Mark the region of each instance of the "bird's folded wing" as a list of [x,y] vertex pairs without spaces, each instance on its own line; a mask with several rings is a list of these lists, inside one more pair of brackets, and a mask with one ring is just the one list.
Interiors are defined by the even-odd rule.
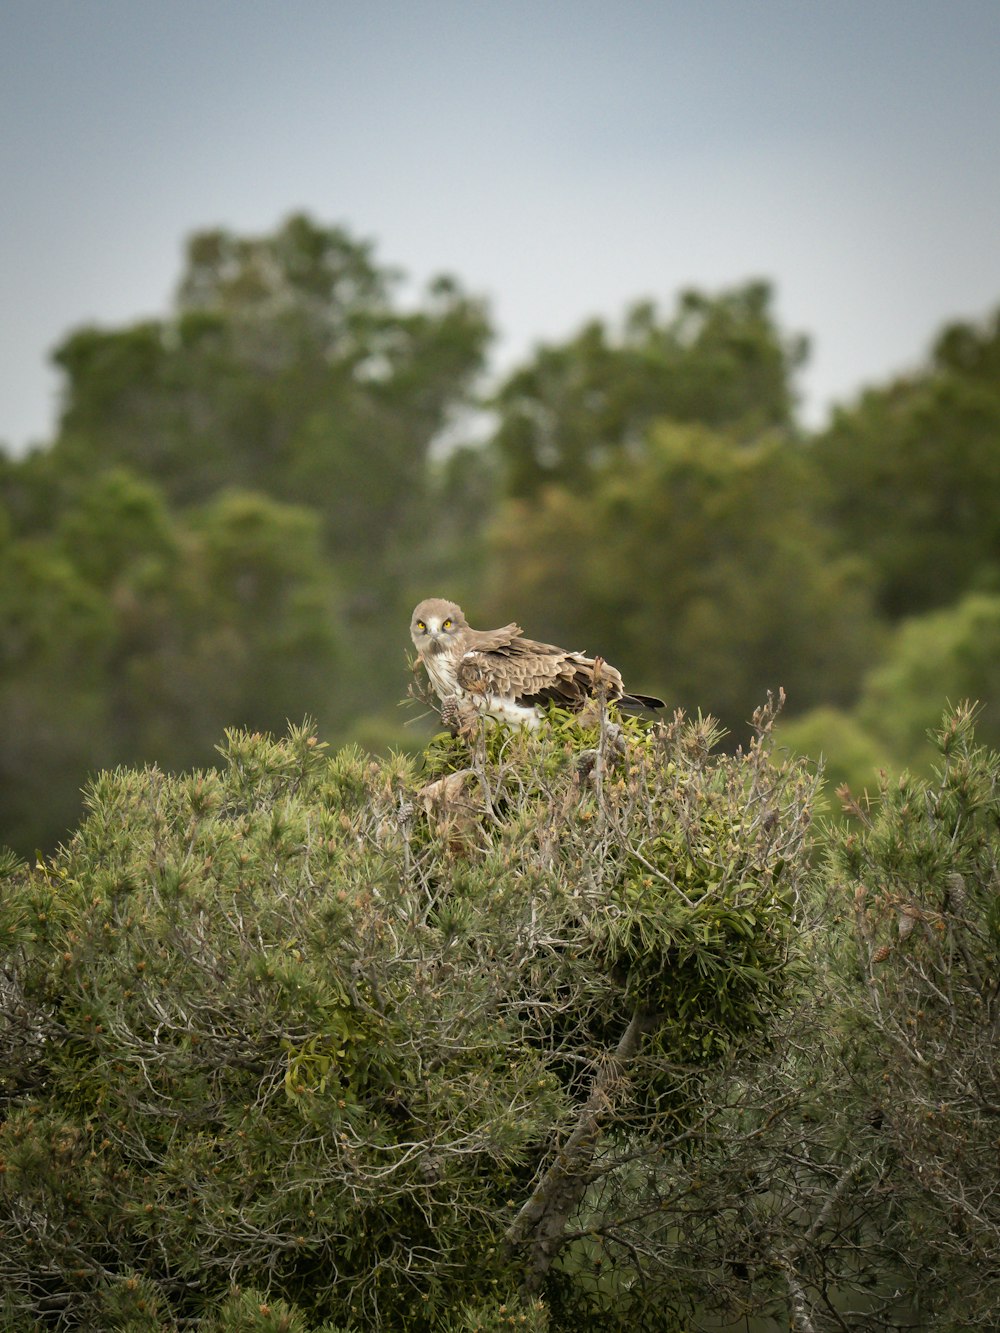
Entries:
[[523,629],[517,624],[512,622],[509,624],[490,631],[466,630],[463,636],[463,642],[466,652],[491,652],[510,648],[519,639],[522,644],[528,642],[522,639]]
[[[473,649],[465,654],[458,664],[456,674],[459,685],[471,694],[494,695],[523,704],[554,702],[570,707],[579,707],[593,691],[593,661],[579,654],[569,653],[553,646],[522,639],[515,639],[486,651]],[[612,698],[620,692],[620,679],[614,668],[607,668],[610,678],[606,681]]]

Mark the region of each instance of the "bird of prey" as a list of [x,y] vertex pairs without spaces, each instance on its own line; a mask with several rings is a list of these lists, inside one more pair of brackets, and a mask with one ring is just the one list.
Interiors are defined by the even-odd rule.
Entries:
[[662,708],[662,699],[626,692],[619,671],[601,659],[524,638],[522,629],[515,622],[494,630],[482,631],[471,629],[459,605],[446,599],[433,598],[422,601],[412,613],[411,634],[419,659],[442,703],[442,717],[473,709],[498,720],[532,727],[538,724],[542,707],[550,702],[577,713],[600,691],[605,698],[627,708]]

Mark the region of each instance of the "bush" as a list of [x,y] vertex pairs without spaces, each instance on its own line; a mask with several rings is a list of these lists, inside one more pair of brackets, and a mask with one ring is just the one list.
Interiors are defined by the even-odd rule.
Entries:
[[1000,1198],[996,1189],[1000,1094],[997,1057],[1000,956],[1000,754],[975,744],[973,711],[966,705],[947,717],[935,737],[939,763],[933,778],[887,781],[873,810],[855,809],[855,820],[839,832],[831,872],[835,897],[854,921],[856,973],[862,983],[849,1007],[864,1058],[853,1072],[866,1097],[882,1144],[882,1178],[878,1183],[880,1240],[892,1248],[897,1287],[908,1294],[924,1328],[996,1328],[1000,1319],[1000,1289],[994,1257],[1000,1250]]
[[[567,1273],[555,1282],[600,1144],[607,1154],[662,1156],[666,1133],[697,1105],[698,1074],[761,1031],[789,1000],[796,898],[805,869],[808,784],[797,770],[769,762],[767,712],[751,745],[731,757],[711,754],[712,726],[675,719],[668,727],[557,718],[537,734],[494,731],[464,746],[438,741],[429,773],[404,756],[378,763],[353,750],[330,755],[307,726],[281,739],[229,733],[220,770],[172,776],[154,769],[106,772],[91,785],[85,822],[51,861],[7,871],[0,924],[7,947],[0,1022],[0,1275],[13,1327],[271,1329],[500,1327],[498,1307],[564,1290]],[[580,1287],[574,1299],[599,1327],[613,1327],[606,1297]],[[517,1306],[540,1329],[545,1306]]]

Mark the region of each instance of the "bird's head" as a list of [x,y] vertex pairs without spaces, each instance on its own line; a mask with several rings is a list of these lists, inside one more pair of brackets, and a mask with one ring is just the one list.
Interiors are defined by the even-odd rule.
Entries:
[[435,654],[447,651],[458,635],[469,627],[461,608],[456,603],[440,598],[431,598],[423,601],[415,608],[411,621],[411,637],[419,654]]

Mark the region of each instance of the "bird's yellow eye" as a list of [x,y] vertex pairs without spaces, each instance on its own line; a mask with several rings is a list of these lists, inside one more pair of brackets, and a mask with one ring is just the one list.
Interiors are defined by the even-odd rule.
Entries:
[[451,618],[446,618],[442,624],[442,629],[447,630],[451,628],[453,623]]
[[417,629],[422,632],[426,630],[426,624],[421,620],[417,620]]

